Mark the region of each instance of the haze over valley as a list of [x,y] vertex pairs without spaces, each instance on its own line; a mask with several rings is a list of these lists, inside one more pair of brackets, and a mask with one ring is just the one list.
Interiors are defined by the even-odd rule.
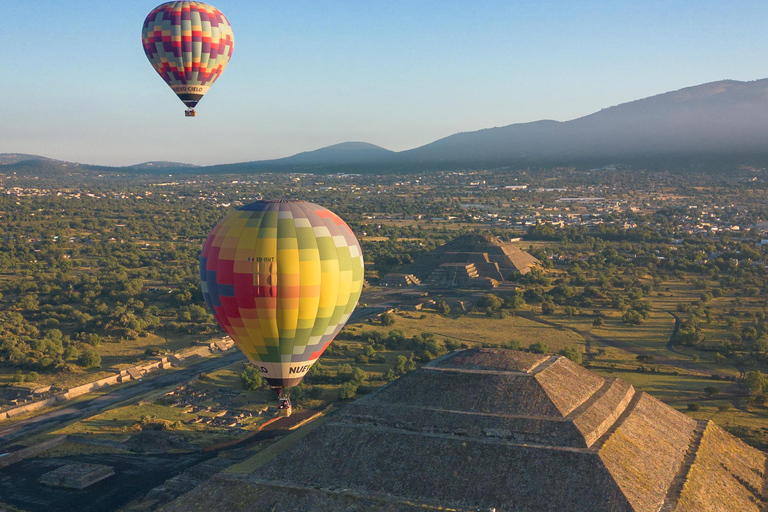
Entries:
[[[544,120],[456,134],[410,150],[395,152],[364,142],[345,142],[279,159],[208,166],[200,166],[171,162],[151,162],[116,168],[79,164],[82,171],[117,171],[129,173],[153,173],[176,172],[200,174],[258,172],[298,172],[329,173],[342,172],[391,173],[415,171],[557,166],[598,167],[617,164],[625,167],[675,171],[693,167],[716,171],[718,167],[733,168],[741,165],[768,166],[768,78],[749,82],[727,80],[695,86],[607,108],[588,116],[564,122]],[[8,166],[5,170],[25,173],[61,171],[62,162],[29,155],[0,154],[0,163]]]

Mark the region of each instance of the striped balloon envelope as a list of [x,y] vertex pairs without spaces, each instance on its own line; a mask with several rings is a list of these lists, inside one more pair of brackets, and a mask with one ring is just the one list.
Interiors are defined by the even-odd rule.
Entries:
[[286,388],[297,385],[339,332],[351,315],[361,294],[364,264],[360,246],[352,230],[334,213],[316,204],[300,201],[259,201],[236,209],[218,223],[206,240],[200,261],[200,277],[205,301],[219,323],[272,387]]
[[223,72],[231,57],[234,45],[233,32],[227,19],[217,8],[202,2],[192,1],[173,1],[164,3],[153,9],[145,19],[142,31],[142,43],[147,57],[154,68],[188,108],[194,108],[211,86]]

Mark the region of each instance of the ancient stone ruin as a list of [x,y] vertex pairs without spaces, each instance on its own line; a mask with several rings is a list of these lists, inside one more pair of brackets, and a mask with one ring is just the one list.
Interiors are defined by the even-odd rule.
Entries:
[[76,489],[84,489],[115,474],[114,468],[110,466],[84,463],[72,463],[58,468],[42,475],[39,480],[42,483],[49,486]]
[[434,510],[528,512],[696,512],[721,511],[758,512],[766,507],[766,456],[707,421],[696,421],[616,378],[603,378],[563,358],[498,349],[473,349],[451,353],[351,404],[279,456],[248,475],[219,475],[163,509],[185,512],[191,504],[206,510],[233,511],[245,510],[334,512],[339,510],[394,512]]

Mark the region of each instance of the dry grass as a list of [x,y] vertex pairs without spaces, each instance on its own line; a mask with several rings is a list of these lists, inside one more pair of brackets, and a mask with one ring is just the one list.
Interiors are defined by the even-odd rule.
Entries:
[[514,340],[520,341],[524,348],[534,343],[544,343],[550,351],[555,352],[567,347],[576,346],[584,350],[584,339],[572,331],[556,328],[517,316],[510,316],[506,318],[489,318],[480,313],[471,313],[466,315],[445,317],[432,312],[424,312],[401,312],[395,315],[397,321],[391,326],[364,323],[352,324],[366,330],[376,330],[385,334],[394,329],[400,329],[408,337],[424,332],[434,333],[437,337],[465,343],[471,347],[485,344],[496,345]]

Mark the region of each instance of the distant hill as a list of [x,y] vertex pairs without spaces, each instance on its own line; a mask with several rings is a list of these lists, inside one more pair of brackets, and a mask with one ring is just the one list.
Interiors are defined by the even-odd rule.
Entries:
[[346,142],[319,149],[313,151],[303,152],[290,157],[278,160],[272,162],[281,162],[290,165],[294,164],[305,165],[323,165],[339,163],[349,164],[362,163],[373,161],[391,160],[397,153],[372,144],[361,142]]
[[768,79],[750,82],[722,81],[691,87],[612,107],[590,115],[567,122],[545,121],[512,125],[453,135],[400,154],[405,161],[425,164],[446,163],[480,165],[559,162],[572,163],[587,161],[617,161],[626,162],[670,158],[748,157],[768,154]]
[[[170,162],[150,162],[122,168],[91,167],[95,169],[129,173],[182,172],[198,174],[272,172],[397,172],[423,170],[495,168],[513,166],[549,167],[553,165],[600,166],[617,163],[636,167],[679,169],[691,167],[718,169],[743,165],[768,166],[768,79],[747,82],[725,80],[682,89],[604,109],[591,115],[564,122],[548,120],[515,124],[456,134],[411,150],[395,152],[365,142],[347,142],[279,159],[200,167]],[[0,165],[49,160],[31,155],[1,154]]]
[[34,177],[45,177],[54,178],[58,176],[65,176],[76,175],[83,176],[107,173],[127,175],[134,174],[146,174],[176,172],[190,172],[198,167],[190,164],[174,162],[149,162],[123,167],[115,167],[77,163],[53,159],[35,155],[11,154],[0,154],[0,173],[14,173],[19,176]]
[[212,172],[295,170],[305,172],[369,172],[498,167],[522,165],[546,166],[553,165],[603,165],[616,162],[636,166],[749,164],[768,165],[768,79],[749,82],[727,80],[691,87],[607,108],[593,114],[566,122],[543,120],[456,134],[414,149],[397,153],[363,143],[346,143],[277,160],[250,162],[200,169]]
[[200,167],[196,165],[176,162],[160,161],[151,161],[129,166],[126,169],[142,170],[146,171],[161,170],[194,169]]
[[29,158],[24,158],[13,162],[14,158],[9,158],[7,163],[0,162],[0,174],[8,175],[13,174],[24,177],[40,177],[53,178],[79,176],[86,176],[106,173],[125,172],[125,168],[116,168],[101,166],[95,166],[84,164],[69,162],[31,155],[22,155]]
[[212,166],[200,169],[206,172],[219,173],[225,173],[291,170],[301,172],[353,172],[361,170],[371,170],[372,166],[377,169],[389,165],[397,167],[399,161],[397,153],[375,145],[363,142],[345,142],[279,159]]
[[32,161],[37,160],[53,162],[61,162],[56,160],[40,156],[24,154],[10,153],[0,153],[0,165],[9,165],[14,164],[25,161]]

